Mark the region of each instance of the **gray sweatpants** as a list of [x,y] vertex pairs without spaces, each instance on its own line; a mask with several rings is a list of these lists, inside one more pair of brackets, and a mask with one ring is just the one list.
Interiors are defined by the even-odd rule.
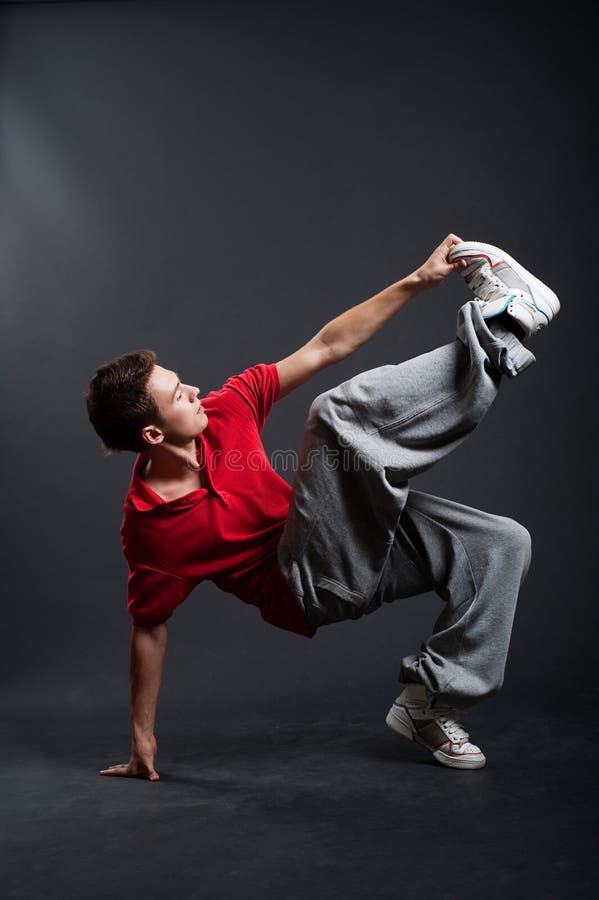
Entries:
[[435,590],[445,603],[431,635],[417,653],[402,659],[399,681],[424,683],[435,695],[434,702],[464,708],[501,688],[518,593],[531,561],[531,538],[526,528],[512,519],[482,511],[412,489],[408,481],[455,449],[481,421],[497,394],[503,376],[514,378],[536,360],[531,351],[497,320],[485,321],[474,299],[459,308],[455,341],[402,363],[385,365],[362,373],[314,398],[307,421],[286,524],[277,551],[282,572],[315,628],[370,613],[387,601]]

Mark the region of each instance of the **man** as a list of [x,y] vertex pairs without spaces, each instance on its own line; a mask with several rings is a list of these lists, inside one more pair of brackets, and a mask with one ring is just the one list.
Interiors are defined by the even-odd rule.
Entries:
[[[137,453],[121,526],[123,550],[129,564],[128,607],[132,620],[130,659],[132,747],[129,762],[103,769],[100,774],[160,779],[154,766],[157,749],[154,726],[167,634],[167,619],[203,579],[258,607],[265,621],[310,638],[324,625],[369,614],[386,602],[434,589],[444,601],[443,610],[419,653],[403,658],[399,679],[405,686],[385,719],[393,731],[426,747],[443,766],[478,769],[487,761],[480,748],[472,744],[456,713],[501,688],[518,593],[531,561],[531,534],[518,522],[413,490],[409,481],[460,444],[482,419],[497,394],[502,377],[516,377],[536,360],[523,342],[551,321],[560,309],[556,295],[502,250],[449,235],[418,270],[326,324],[306,345],[276,364],[252,366],[200,400],[200,388],[182,383],[177,373],[157,364],[153,350],[133,351],[98,368],[87,393],[88,416],[108,452],[130,450]],[[318,396],[311,405],[292,488],[271,468],[259,434],[273,404],[321,370],[349,356],[422,291],[439,284],[452,272],[460,272],[476,297],[460,307],[455,341],[400,364],[390,364],[365,372]]]

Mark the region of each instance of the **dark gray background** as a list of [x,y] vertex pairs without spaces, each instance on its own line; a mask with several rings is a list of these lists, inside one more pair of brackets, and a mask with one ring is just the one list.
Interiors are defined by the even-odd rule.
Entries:
[[[539,362],[520,379],[503,385],[498,401],[478,431],[451,457],[415,482],[416,487],[520,520],[533,534],[533,563],[519,603],[504,692],[506,699],[555,691],[576,699],[595,691],[596,441],[594,384],[597,318],[594,168],[591,162],[592,110],[590,25],[580,10],[572,17],[547,6],[521,11],[421,4],[105,3],[3,4],[0,91],[2,119],[1,210],[3,425],[3,701],[23,709],[122,710],[123,752],[126,748],[128,622],[125,569],[118,528],[134,455],[106,459],[86,417],[83,392],[97,365],[132,348],[149,347],[204,394],[250,364],[279,360],[307,341],[325,322],[417,267],[449,231],[503,246],[556,290],[564,305],[556,323],[529,343]],[[186,714],[241,703],[246,711],[298,706],[317,710],[385,708],[396,692],[399,658],[419,647],[441,605],[434,594],[403,601],[364,619],[323,629],[312,642],[266,626],[256,611],[205,583],[172,617],[160,709]],[[267,451],[298,448],[309,404],[314,395],[361,370],[407,358],[453,339],[457,309],[469,295],[457,275],[447,285],[416,300],[368,344],[276,405],[262,435]]]

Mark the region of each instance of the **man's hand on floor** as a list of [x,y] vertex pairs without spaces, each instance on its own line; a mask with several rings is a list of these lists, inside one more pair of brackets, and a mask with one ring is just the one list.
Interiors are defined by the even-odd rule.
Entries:
[[131,756],[128,763],[114,765],[100,771],[99,774],[104,775],[145,778],[152,781],[157,781],[160,777],[154,768],[154,759],[157,753],[157,740],[153,735],[149,738],[137,738],[132,747]]

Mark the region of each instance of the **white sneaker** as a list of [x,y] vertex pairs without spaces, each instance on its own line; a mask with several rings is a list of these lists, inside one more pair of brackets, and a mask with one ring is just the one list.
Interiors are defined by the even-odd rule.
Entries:
[[471,241],[459,243],[453,247],[448,256],[450,263],[462,258],[469,264],[460,273],[481,304],[484,319],[489,319],[505,311],[518,322],[528,337],[547,325],[560,310],[560,303],[555,293],[502,250],[489,244]]
[[393,731],[408,739],[413,740],[430,751],[438,762],[448,767],[466,769],[478,769],[485,765],[486,759],[480,748],[468,741],[469,735],[457,719],[456,711],[448,707],[430,707],[431,696],[425,685],[412,683],[407,685],[400,695],[394,702],[386,718],[386,723]]

